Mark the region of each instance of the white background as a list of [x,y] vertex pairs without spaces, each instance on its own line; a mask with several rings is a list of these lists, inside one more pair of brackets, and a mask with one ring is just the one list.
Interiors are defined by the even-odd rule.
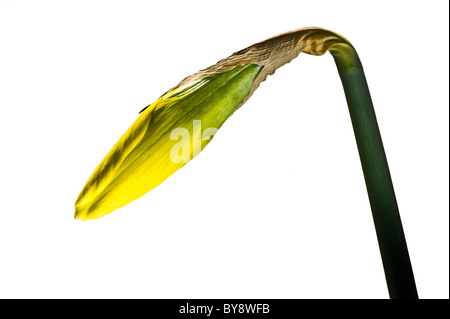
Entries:
[[0,298],[389,298],[386,286],[368,199],[343,90],[331,55],[316,57],[302,54],[265,81],[246,104],[227,121],[203,153],[149,194],[104,218],[84,222],[73,220],[74,202],[90,174],[109,149],[136,118],[139,111],[185,77],[245,47],[280,33],[308,26],[324,27],[346,36],[357,49],[365,69],[386,150],[420,298],[449,298],[449,192],[448,1],[159,1],[0,1]]

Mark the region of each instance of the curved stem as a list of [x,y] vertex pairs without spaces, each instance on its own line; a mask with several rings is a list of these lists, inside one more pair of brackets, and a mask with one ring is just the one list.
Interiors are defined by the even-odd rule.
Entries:
[[418,297],[411,264],[389,169],[379,129],[362,65],[355,50],[351,45],[340,44],[330,48],[330,52],[333,56],[344,88],[364,175],[378,240],[381,255],[390,297],[394,299],[417,299]]

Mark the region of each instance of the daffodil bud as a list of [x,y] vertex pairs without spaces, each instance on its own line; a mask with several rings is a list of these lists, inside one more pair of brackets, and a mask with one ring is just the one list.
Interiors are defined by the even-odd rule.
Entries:
[[340,43],[346,43],[345,39],[334,33],[322,29],[308,28],[282,34],[251,46],[238,52],[210,67],[188,77],[153,103],[141,111],[140,115],[109,152],[94,171],[81,192],[75,204],[75,218],[80,220],[95,219],[106,215],[137,199],[153,189],[192,159],[210,142],[213,135],[222,125],[253,93],[259,85],[263,81],[279,67],[289,62],[301,52],[318,55],[322,55],[331,47]]

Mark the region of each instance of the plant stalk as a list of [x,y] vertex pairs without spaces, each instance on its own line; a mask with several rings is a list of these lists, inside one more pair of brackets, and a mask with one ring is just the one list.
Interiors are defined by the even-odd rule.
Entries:
[[409,255],[398,208],[393,186],[385,153],[369,90],[361,63],[356,51],[352,46],[343,44],[332,47],[330,52],[334,58],[344,88],[363,171],[370,203],[390,298],[395,299],[418,299],[416,287]]

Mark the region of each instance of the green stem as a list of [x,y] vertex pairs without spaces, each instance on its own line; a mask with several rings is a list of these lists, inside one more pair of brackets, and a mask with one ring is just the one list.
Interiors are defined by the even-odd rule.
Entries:
[[361,62],[354,48],[349,45],[337,45],[329,50],[335,60],[344,89],[349,109],[363,170],[381,255],[390,297],[394,299],[417,299],[418,297],[411,264],[392,182],[384,149],[368,87]]

